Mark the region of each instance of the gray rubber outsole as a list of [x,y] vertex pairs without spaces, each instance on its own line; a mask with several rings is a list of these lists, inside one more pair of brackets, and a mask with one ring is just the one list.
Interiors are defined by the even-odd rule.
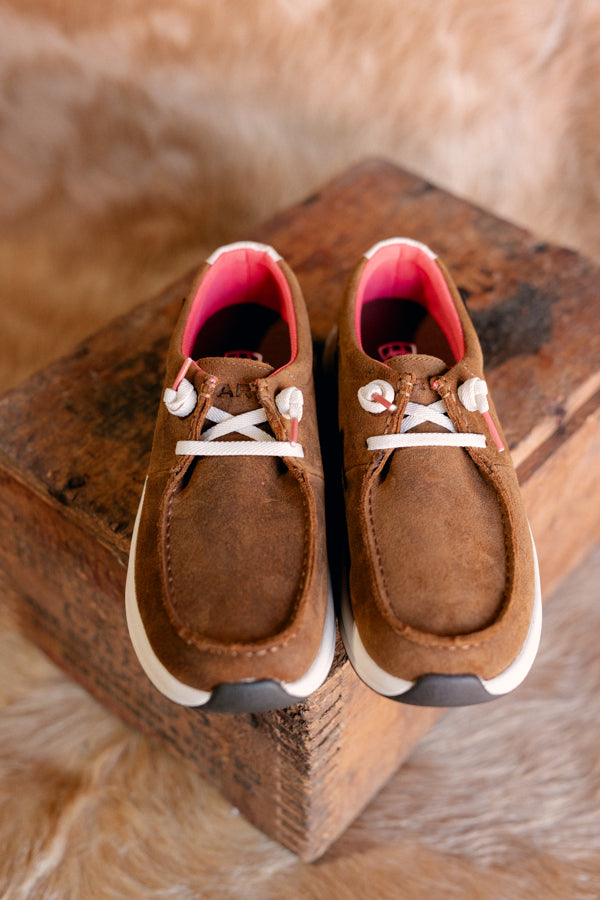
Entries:
[[260,713],[290,707],[306,698],[290,696],[279,683],[273,680],[260,680],[255,682],[229,683],[222,683],[216,686],[212,691],[210,699],[204,704],[195,708],[201,711],[241,714],[246,713]]
[[418,706],[437,707],[443,708],[473,705],[494,700],[496,696],[486,691],[481,681],[477,676],[470,674],[455,675],[433,674],[427,674],[419,677],[408,691],[390,698],[399,702]]

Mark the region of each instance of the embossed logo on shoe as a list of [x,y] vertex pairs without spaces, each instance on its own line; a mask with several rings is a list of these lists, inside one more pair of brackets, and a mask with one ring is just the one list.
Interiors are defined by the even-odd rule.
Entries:
[[216,396],[221,397],[226,396],[230,398],[244,396],[252,397],[252,388],[250,384],[237,382],[233,382],[231,383],[226,383],[220,384],[216,390]]
[[[241,382],[230,382],[221,384],[217,389],[216,394],[217,397],[231,397],[229,398],[244,396],[250,397],[253,393],[250,384]],[[231,359],[249,360],[257,362],[263,362],[263,355],[257,351],[245,349],[225,351],[224,358]]]
[[378,349],[378,353],[382,361],[398,356],[405,355],[417,355],[417,347],[414,343],[399,341],[392,341],[379,346]]

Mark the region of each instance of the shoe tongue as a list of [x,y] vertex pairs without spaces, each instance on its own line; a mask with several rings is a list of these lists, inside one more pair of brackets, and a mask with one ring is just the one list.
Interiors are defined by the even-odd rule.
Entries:
[[429,387],[429,378],[443,374],[448,370],[447,364],[441,359],[433,356],[414,354],[394,356],[386,361],[386,365],[394,371],[403,374],[412,374],[415,379],[410,399],[415,403],[428,404],[440,399],[439,395]]
[[396,372],[403,373],[411,373],[417,378],[429,378],[441,374],[447,370],[448,366],[441,359],[432,356],[416,354],[407,354],[393,357],[386,360],[386,365]]
[[273,367],[265,363],[246,358],[232,357],[205,357],[197,360],[197,365],[204,371],[218,378],[218,384],[215,389],[214,404],[226,412],[236,415],[257,407],[256,397],[249,385],[255,380],[266,377],[274,371]]
[[263,362],[247,358],[233,357],[205,357],[197,360],[197,365],[203,370],[209,374],[216,376],[219,380],[228,381],[235,383],[248,383],[259,378],[267,377],[274,371],[273,367]]

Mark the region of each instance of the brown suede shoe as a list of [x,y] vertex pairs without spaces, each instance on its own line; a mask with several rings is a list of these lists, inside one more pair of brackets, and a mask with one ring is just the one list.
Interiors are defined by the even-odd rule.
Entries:
[[426,246],[410,240],[394,238],[375,245],[360,261],[350,279],[340,321],[338,341],[339,423],[343,439],[344,486],[349,548],[348,592],[342,602],[342,636],[352,665],[363,680],[378,693],[417,705],[448,706],[480,702],[509,692],[524,679],[536,655],[541,630],[541,600],[536,556],[512,461],[484,383],[480,345],[462,301],[444,266]]
[[157,689],[177,704],[231,712],[257,711],[290,705],[316,691],[329,672],[335,644],[335,623],[328,582],[324,519],[323,476],[316,419],[312,367],[312,343],[306,308],[297,281],[287,265],[270,246],[240,242],[217,250],[205,263],[182,310],[168,353],[165,389],[158,416],[151,458],[133,535],[126,587],[126,611],[131,640],[141,665]]

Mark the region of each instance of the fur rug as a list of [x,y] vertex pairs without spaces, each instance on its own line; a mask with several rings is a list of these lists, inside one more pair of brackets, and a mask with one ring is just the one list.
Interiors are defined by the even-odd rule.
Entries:
[[8,626],[0,635],[1,734],[0,749],[0,895],[7,900],[70,898],[118,900],[136,898],[280,900],[330,900],[449,898],[464,900],[551,900],[596,900],[600,894],[600,693],[600,657],[597,651],[600,615],[596,592],[600,577],[600,548],[547,603],[542,647],[534,671],[516,694],[492,704],[448,712],[371,804],[318,864],[304,864],[249,825],[202,779],[112,717]]
[[[65,0],[0,0],[0,386],[5,389],[72,347],[77,340],[176,277],[216,245],[237,236],[365,155],[382,155],[547,237],[600,258],[600,11],[594,0],[552,0],[536,4],[505,0],[344,0],[219,0],[137,0],[76,3]],[[600,898],[600,664],[596,636],[600,631],[600,550],[570,577],[547,606],[542,651],[533,674],[515,695],[492,705],[448,713],[371,805],[318,864],[306,865],[253,829],[202,780],[116,720],[67,679],[15,631],[6,613],[0,613],[0,897],[10,900],[69,898],[388,898]]]

